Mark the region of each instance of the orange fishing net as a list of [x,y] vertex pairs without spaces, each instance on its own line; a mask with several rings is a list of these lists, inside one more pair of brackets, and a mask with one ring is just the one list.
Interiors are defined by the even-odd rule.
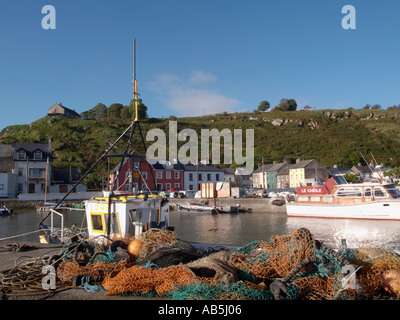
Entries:
[[254,242],[250,247],[252,251],[246,250],[246,247],[233,253],[230,258],[230,262],[236,267],[250,273],[259,278],[268,278],[283,277],[286,275],[303,260],[308,257],[314,256],[316,248],[315,241],[313,236],[308,229],[303,228],[293,231],[290,235],[272,236],[269,242],[263,241],[258,241],[254,246]]

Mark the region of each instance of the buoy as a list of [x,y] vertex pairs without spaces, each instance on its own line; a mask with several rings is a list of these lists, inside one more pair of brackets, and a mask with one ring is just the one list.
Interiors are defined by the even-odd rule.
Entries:
[[141,240],[138,239],[131,241],[128,246],[128,252],[129,252],[131,256],[133,261],[135,261],[138,255],[138,254],[142,248],[144,244],[145,243]]

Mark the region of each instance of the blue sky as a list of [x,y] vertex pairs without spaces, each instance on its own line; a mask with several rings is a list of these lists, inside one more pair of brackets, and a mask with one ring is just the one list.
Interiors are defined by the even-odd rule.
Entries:
[[[247,1],[225,0],[170,0],[122,1],[0,0],[0,130],[9,125],[30,123],[46,115],[47,111],[56,101],[80,113],[101,102],[108,106],[116,102],[127,105],[132,97],[132,40],[136,37],[137,49],[137,76],[141,97],[148,108],[149,117],[185,116],[252,110],[256,109],[260,101],[268,100],[272,106],[277,105],[282,97],[296,99],[299,108],[309,104],[313,109],[332,108],[360,108],[367,104],[381,104],[383,108],[400,103],[399,41],[400,29],[400,2],[395,0],[302,0],[251,0]],[[56,10],[56,30],[44,30],[41,25],[44,16],[41,12],[43,5],[53,5]],[[346,5],[353,5],[356,10],[356,30],[342,29],[342,8]]]

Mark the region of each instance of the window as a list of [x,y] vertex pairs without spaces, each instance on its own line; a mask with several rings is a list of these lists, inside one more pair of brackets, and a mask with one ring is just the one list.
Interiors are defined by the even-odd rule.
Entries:
[[42,152],[40,151],[35,151],[34,155],[34,159],[37,160],[43,159],[42,158]]
[[374,190],[374,196],[377,198],[387,198],[388,196],[388,195],[384,189],[380,187],[375,187]]
[[174,187],[180,189],[180,183],[176,183],[175,182]]
[[174,177],[175,179],[179,179],[179,172],[174,172]]
[[4,184],[0,184],[0,190],[4,190]]
[[320,202],[320,197],[314,196],[312,196],[311,199],[312,202]]
[[135,160],[134,164],[134,168],[136,168],[140,169],[139,162],[136,162]]
[[368,187],[364,189],[364,196],[367,197],[372,197],[372,191],[370,187]]
[[161,171],[157,171],[157,179],[162,179],[163,177],[163,172]]
[[333,200],[333,198],[328,196],[324,196],[326,197],[323,197],[323,201],[326,202],[332,202]]
[[207,175],[207,181],[211,181],[211,175],[209,172]]
[[129,184],[128,182],[125,186],[125,191],[131,191],[132,190],[130,182]]
[[170,190],[171,188],[171,184],[170,183],[166,183],[166,190]]
[[361,197],[362,195],[362,189],[358,187],[353,187],[355,188],[341,188],[336,192],[336,196],[339,197]]
[[18,176],[23,176],[23,168],[18,168]]
[[162,191],[163,189],[163,184],[161,183],[157,183],[157,189],[158,191]]
[[193,185],[191,183],[189,186],[189,190],[193,190]]
[[91,220],[92,226],[93,231],[98,232],[103,232],[103,227],[102,218],[101,214],[93,214],[92,212],[91,216]]
[[216,180],[219,181],[220,180],[219,175],[217,172],[216,176]]
[[19,151],[21,152],[18,152],[18,159],[25,159],[26,155],[27,154],[23,151]]
[[18,183],[18,184],[17,188],[18,192],[22,192],[23,188],[23,184],[22,183]]
[[193,181],[193,173],[189,173],[189,181]]
[[171,179],[171,173],[172,172],[168,171],[166,173],[166,179]]
[[41,191],[44,192],[45,192],[46,184],[45,183],[41,183]]
[[29,171],[29,177],[32,178],[45,178],[45,169],[34,168],[30,168]]
[[145,180],[147,180],[147,172],[142,172],[142,178]]
[[307,202],[308,201],[308,197],[306,196],[301,196],[297,198],[297,200],[303,202]]
[[197,176],[199,176],[199,181],[202,181],[202,174],[201,173]]

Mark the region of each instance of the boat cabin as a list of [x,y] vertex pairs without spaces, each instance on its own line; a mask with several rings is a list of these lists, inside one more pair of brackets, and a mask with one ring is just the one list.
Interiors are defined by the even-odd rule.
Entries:
[[160,229],[167,228],[169,224],[169,204],[167,199],[161,196],[155,195],[145,195],[133,196],[120,196],[112,199],[111,204],[111,208],[109,211],[109,201],[108,197],[102,198],[95,198],[85,201],[87,227],[89,237],[96,237],[102,235],[111,237],[118,237],[137,236],[151,228],[158,228]]
[[297,192],[296,203],[347,204],[352,204],[400,198],[400,191],[392,184],[367,183],[353,184],[348,184],[343,177],[332,177],[323,186],[303,187],[297,187]]

